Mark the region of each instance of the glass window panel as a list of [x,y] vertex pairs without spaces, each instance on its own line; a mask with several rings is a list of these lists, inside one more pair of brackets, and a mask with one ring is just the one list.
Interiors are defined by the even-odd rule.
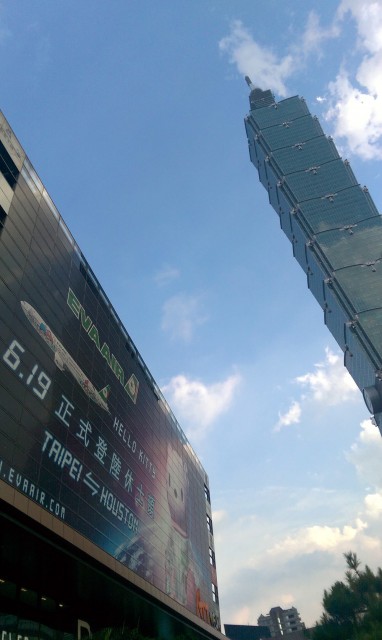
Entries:
[[382,222],[380,217],[375,217],[361,222],[350,228],[346,226],[339,229],[328,231],[321,234],[318,239],[319,244],[330,264],[332,269],[335,270],[354,265],[361,264],[365,265],[371,261],[381,259],[382,235]]
[[324,287],[325,303],[326,301],[325,312],[325,322],[335,339],[342,349],[345,349],[346,345],[345,334],[345,324],[349,321],[349,317],[335,294],[332,288],[325,283]]
[[338,153],[326,136],[322,136],[305,142],[304,144],[296,143],[290,146],[277,150],[272,153],[272,161],[276,162],[282,175],[286,175],[292,172],[304,170],[315,165],[321,165],[339,157]]
[[308,170],[297,172],[288,176],[286,180],[286,184],[293,194],[297,202],[324,197],[328,194],[335,193],[353,185],[355,181],[349,171],[347,166],[339,159],[320,166],[319,168],[313,167]]
[[48,206],[50,210],[53,214],[56,219],[59,220],[60,218],[59,212],[54,204],[46,190],[44,188],[43,193],[43,197]]
[[307,246],[306,253],[308,266],[307,270],[308,278],[308,286],[311,291],[323,309],[325,305],[324,286],[324,280],[327,276],[321,263],[315,252],[314,247]]
[[298,223],[298,222],[293,214],[290,216],[292,229],[292,234],[293,254],[305,272],[307,272],[307,258],[306,247],[308,239]]
[[380,307],[382,303],[382,264],[379,262],[368,265],[352,266],[336,271],[335,278],[356,313],[366,311]]
[[293,121],[293,126],[285,127],[276,126],[261,130],[261,136],[270,150],[274,150],[285,147],[289,147],[295,144],[301,143],[319,136],[323,135],[322,129],[318,121],[309,114]]
[[6,180],[11,187],[14,188],[16,184],[19,173],[19,171],[10,155],[5,147],[0,140],[0,170]]
[[366,195],[358,185],[354,185],[339,192],[331,198],[327,197],[304,202],[299,204],[299,208],[306,222],[314,233],[319,233],[331,229],[339,228],[345,225],[357,224],[360,220],[379,215],[375,207],[366,196]]
[[34,169],[28,158],[26,157],[23,164],[22,173],[23,173],[27,172],[30,180],[32,180],[35,189],[37,189],[39,193],[43,193],[43,185],[40,179]]
[[345,366],[361,390],[365,387],[375,385],[375,369],[368,356],[360,344],[357,334],[349,331],[347,334],[347,340],[348,348],[345,352]]
[[278,125],[282,126],[284,122],[289,122],[289,123],[297,118],[307,115],[309,112],[305,102],[297,96],[296,96],[280,101],[276,106],[272,104],[272,105],[251,112],[251,117],[260,128]]
[[379,357],[378,368],[382,368],[382,308],[376,308],[359,314],[358,315],[358,323],[363,333],[373,346]]
[[292,243],[293,237],[291,218],[290,212],[292,208],[289,202],[283,193],[281,189],[278,189],[278,196],[280,204],[280,224],[282,229]]

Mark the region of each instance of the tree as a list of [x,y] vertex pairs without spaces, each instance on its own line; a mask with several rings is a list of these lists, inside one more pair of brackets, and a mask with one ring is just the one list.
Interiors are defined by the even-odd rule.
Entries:
[[375,575],[366,564],[364,570],[360,570],[361,563],[354,552],[350,551],[344,554],[347,567],[345,574],[345,581],[336,581],[329,591],[324,590],[323,602],[324,612],[313,633],[313,640],[380,640],[382,636],[382,569],[378,569]]

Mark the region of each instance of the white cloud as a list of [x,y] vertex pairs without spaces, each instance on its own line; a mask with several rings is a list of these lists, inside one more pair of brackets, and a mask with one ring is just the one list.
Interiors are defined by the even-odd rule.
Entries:
[[[346,19],[350,19],[356,26],[357,36],[356,47],[350,50],[335,78],[328,86],[328,96],[324,98],[318,96],[317,101],[329,100],[325,117],[333,123],[335,137],[345,139],[349,152],[366,159],[382,159],[382,2],[374,0],[342,0],[331,24],[327,27],[321,26],[318,15],[314,10],[310,12],[304,29],[300,37],[296,39],[283,56],[278,54],[268,47],[259,44],[242,22],[236,21],[232,24],[230,34],[221,40],[219,44],[220,50],[227,54],[231,63],[236,65],[239,73],[250,76],[255,85],[263,89],[270,89],[283,98],[288,96],[287,81],[305,66],[308,58],[313,54],[320,59],[324,53],[324,43],[331,39],[339,37],[341,29]],[[349,62],[354,64],[355,54],[361,56],[355,73],[351,74],[347,68]]]
[[356,442],[352,445],[350,450],[346,455],[347,459],[355,466],[357,473],[361,479],[365,481],[370,485],[378,489],[382,489],[382,467],[381,463],[382,457],[382,439],[378,428],[373,425],[369,418],[361,423],[361,430]]
[[180,278],[180,274],[179,270],[173,267],[166,265],[159,271],[155,274],[154,279],[156,284],[161,287],[165,286]]
[[240,74],[249,75],[255,85],[263,89],[270,89],[282,97],[286,96],[288,92],[285,84],[289,77],[304,66],[307,57],[313,53],[321,58],[322,53],[322,44],[329,38],[337,37],[339,31],[335,22],[327,28],[320,27],[318,15],[313,11],[309,13],[306,27],[299,39],[295,40],[289,51],[283,56],[279,56],[271,49],[258,43],[241,21],[233,21],[230,34],[219,42],[219,49],[228,54],[230,63],[235,64]]
[[279,418],[274,428],[276,432],[285,427],[300,423],[303,411],[310,403],[319,403],[325,406],[331,406],[360,400],[360,396],[358,388],[343,364],[342,356],[334,353],[327,347],[325,350],[325,360],[314,365],[314,370],[295,378],[293,382],[301,388],[302,392],[298,400],[293,400],[289,408],[285,413],[279,412]]
[[227,516],[227,512],[224,510],[217,510],[212,513],[214,525],[215,525],[219,524],[225,520]]
[[277,423],[274,428],[275,431],[279,431],[285,426],[289,426],[300,422],[301,412],[301,406],[299,402],[293,401],[288,411],[284,414],[279,413],[279,419]]
[[271,49],[261,46],[255,41],[250,33],[244,26],[241,21],[235,21],[232,25],[230,35],[222,39],[219,44],[220,50],[228,54],[230,62],[236,65],[239,72],[244,75],[249,75],[257,86],[266,89],[271,89],[283,97],[287,95],[287,90],[284,82],[292,74],[294,61],[292,56],[288,55],[282,58],[276,56]]
[[[321,614],[320,603],[323,591],[343,576],[346,567],[342,554],[350,549],[357,553],[364,565],[368,564],[373,568],[381,565],[382,549],[380,534],[380,519],[376,519],[379,506],[378,498],[371,499],[365,503],[362,491],[354,493],[347,489],[341,490],[287,486],[270,487],[260,492],[255,485],[245,491],[229,494],[229,509],[224,511],[224,518],[214,522],[215,539],[222,609],[227,621],[245,624],[256,624],[257,616],[276,604],[288,606],[288,600],[295,603],[307,624],[314,624]],[[247,510],[247,516],[243,516],[243,505]],[[247,618],[247,611],[252,611],[252,617]],[[376,516],[372,520],[371,509]],[[367,503],[370,513],[365,512]]]
[[182,374],[171,379],[168,385],[164,386],[162,390],[182,425],[185,425],[187,436],[194,439],[202,437],[208,428],[215,420],[229,409],[233,401],[235,391],[239,384],[241,379],[238,374],[234,374],[222,382],[206,385],[198,380],[191,380]]
[[[334,122],[334,137],[345,138],[350,152],[365,159],[382,159],[382,92],[378,91],[373,94],[371,90],[371,83],[363,89],[353,86],[346,71],[342,70],[338,75],[335,81],[328,85],[332,100],[332,104],[326,113],[326,118]],[[380,63],[374,63],[376,75],[382,73],[382,57]]]
[[288,536],[282,541],[275,544],[269,551],[269,555],[275,555],[282,554],[285,558],[285,555],[299,555],[313,552],[317,550],[324,551],[335,551],[337,554],[343,547],[347,548],[362,531],[367,528],[367,523],[357,518],[355,526],[345,525],[341,528],[337,527],[321,526],[317,525],[308,527],[302,529],[292,536]]
[[253,619],[253,612],[249,606],[245,606],[240,608],[231,616],[230,620],[230,624],[235,624],[239,625],[243,624],[250,624]]
[[365,159],[382,159],[382,3],[374,0],[343,0],[340,5],[337,16],[340,21],[349,16],[355,22],[358,40],[357,45],[362,57],[354,77],[351,77],[345,66],[340,70],[335,80],[328,85],[331,98],[331,104],[326,114],[327,119],[332,120],[334,124],[335,136],[345,138],[350,152],[356,154]]
[[281,597],[280,601],[282,606],[288,608],[289,608],[295,604],[296,600],[293,594],[288,593],[286,594],[282,594]]
[[323,402],[327,405],[335,405],[350,401],[359,399],[359,394],[357,386],[345,368],[342,359],[338,354],[334,354],[329,348],[325,348],[325,361],[315,364],[315,370],[297,377],[295,380],[300,386],[307,390],[308,398],[318,402]]
[[206,314],[202,312],[202,305],[200,297],[183,294],[179,294],[168,299],[163,306],[162,322],[161,326],[164,331],[168,332],[173,339],[178,339],[188,342],[192,339],[196,327],[205,323],[208,318]]
[[364,501],[365,505],[366,514],[373,519],[379,519],[382,515],[382,490],[373,494],[369,494],[366,496]]
[[306,57],[311,53],[315,53],[322,58],[323,52],[322,46],[326,40],[338,37],[340,31],[337,22],[335,21],[326,28],[321,27],[319,17],[315,11],[311,11],[309,14],[306,27],[303,33],[301,42],[297,47],[296,55],[301,55],[301,53]]
[[338,15],[339,19],[343,19],[349,11],[357,22],[357,28],[359,40],[358,45],[365,48],[369,51],[373,53],[380,51],[382,44],[382,5],[380,0],[342,0],[338,10]]

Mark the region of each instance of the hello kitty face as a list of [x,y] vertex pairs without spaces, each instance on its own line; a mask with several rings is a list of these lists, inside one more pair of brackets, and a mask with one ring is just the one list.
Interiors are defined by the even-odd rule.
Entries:
[[169,443],[167,458],[167,477],[166,481],[167,487],[167,498],[172,521],[176,528],[186,532],[186,503],[188,487],[188,476],[186,463],[182,459],[173,447]]

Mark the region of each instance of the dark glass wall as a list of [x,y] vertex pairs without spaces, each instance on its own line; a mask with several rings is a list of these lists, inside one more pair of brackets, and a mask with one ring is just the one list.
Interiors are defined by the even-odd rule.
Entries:
[[28,526],[28,518],[18,518],[15,510],[9,507],[0,516],[0,637],[4,640],[123,640],[155,640],[205,640],[220,637],[222,635],[206,625],[202,628],[192,620],[186,618],[115,574],[81,552],[75,554],[68,544],[52,535],[46,535],[42,525]]
[[0,238],[0,478],[63,522],[82,534],[173,599],[215,626],[219,626],[215,565],[210,561],[213,537],[206,524],[206,514],[211,515],[207,477],[149,372],[27,158],[14,156],[11,132],[5,136],[3,127],[0,174],[6,185],[0,195],[3,213]]

